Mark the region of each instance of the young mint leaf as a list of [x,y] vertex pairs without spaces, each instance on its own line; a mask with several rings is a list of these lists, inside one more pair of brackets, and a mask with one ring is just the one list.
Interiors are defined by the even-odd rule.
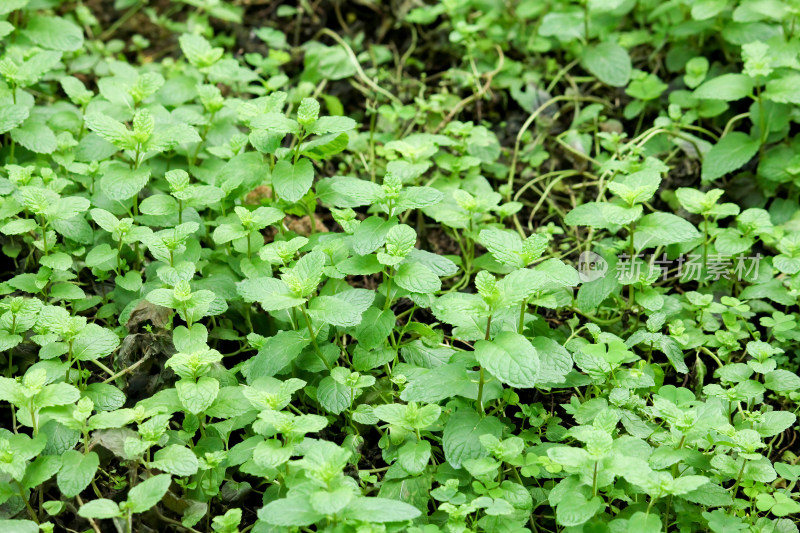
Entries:
[[219,391],[219,381],[211,377],[203,376],[196,382],[189,379],[181,379],[175,385],[180,402],[187,411],[193,414],[198,414],[208,409],[212,404],[216,398]]
[[606,84],[617,87],[624,87],[628,82],[630,78],[632,68],[630,58],[626,50],[616,43],[607,41],[597,45],[589,47],[585,51],[581,60],[583,66],[601,81]]
[[359,497],[350,502],[342,512],[343,516],[347,519],[368,522],[375,522],[379,523],[388,522],[400,522],[417,519],[422,513],[415,507],[407,503],[395,500],[377,497]]
[[269,524],[284,527],[299,527],[308,526],[324,518],[325,515],[319,513],[313,509],[308,498],[301,495],[274,500],[263,507],[258,512],[259,519]]
[[66,52],[70,52],[78,50],[83,47],[83,32],[80,27],[69,21],[64,18],[58,17],[36,16],[30,19],[23,33],[27,37],[40,46],[44,48]]
[[62,455],[62,466],[57,477],[58,488],[65,497],[73,497],[81,493],[91,482],[94,477],[99,465],[99,457],[93,450],[85,455],[75,450],[70,450]]
[[284,160],[278,162],[272,172],[272,183],[275,190],[281,198],[291,202],[298,202],[309,190],[313,182],[314,172],[313,165],[309,159],[301,158],[294,164]]
[[153,460],[150,464],[150,468],[155,468],[177,476],[190,476],[195,474],[198,470],[199,464],[194,452],[184,446],[173,444],[157,451],[154,455]]
[[209,68],[221,59],[224,52],[223,48],[214,47],[202,36],[194,34],[183,34],[179,39],[181,49],[186,57],[193,66],[200,68]]
[[481,435],[492,435],[499,438],[503,430],[503,425],[497,418],[489,416],[483,418],[474,411],[462,409],[451,415],[444,429],[443,438],[443,448],[447,462],[454,468],[460,468],[464,461],[488,456],[489,452],[482,446],[479,439]]
[[336,116],[338,117],[329,116],[324,117],[320,117],[309,129],[310,132],[318,135],[347,132],[355,128],[358,124],[354,120],[348,117]]
[[106,499],[98,499],[86,502],[78,511],[79,515],[85,518],[106,519],[116,517],[122,515],[117,503],[112,500]]
[[128,509],[135,513],[141,513],[146,511],[155,506],[161,500],[168,490],[172,480],[169,474],[158,474],[134,486],[128,493],[127,500],[125,504]]
[[637,223],[634,234],[634,246],[637,251],[648,247],[661,246],[677,243],[687,242],[700,237],[700,234],[691,222],[670,213],[658,212],[643,216]]
[[25,121],[29,116],[29,111],[26,107],[18,105],[9,105],[0,108],[0,133],[5,133],[17,127]]
[[237,286],[237,291],[246,302],[258,302],[265,311],[276,311],[297,306],[305,302],[304,298],[298,297],[293,295],[286,283],[280,280],[272,278],[256,278],[242,281]]
[[503,331],[492,340],[486,340],[478,341],[475,345],[475,355],[481,365],[501,381],[513,387],[526,388],[533,388],[536,384],[539,373],[540,365],[539,355],[537,351],[525,337],[516,333]]
[[734,73],[717,76],[707,81],[694,90],[693,95],[695,98],[716,100],[731,101],[742,99],[750,95],[753,89],[753,82],[751,78],[742,74],[735,74]]
[[111,331],[95,324],[88,324],[75,338],[72,344],[72,352],[74,357],[78,360],[84,361],[93,360],[110,355],[120,344],[120,340],[118,336]]
[[438,276],[430,269],[421,263],[411,262],[402,263],[398,268],[394,280],[400,287],[414,293],[427,294],[431,294],[437,292],[441,289],[441,282]]
[[759,140],[741,132],[731,132],[721,139],[705,156],[702,168],[702,182],[710,182],[738,169],[744,165],[755,156],[760,146]]

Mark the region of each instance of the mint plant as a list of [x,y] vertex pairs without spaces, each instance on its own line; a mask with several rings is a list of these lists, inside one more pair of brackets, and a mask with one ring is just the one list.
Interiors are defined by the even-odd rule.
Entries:
[[79,531],[521,533],[612,531],[796,533],[800,503],[797,441],[800,260],[798,216],[796,5],[784,1],[488,3],[466,0],[400,5],[337,2],[272,5],[218,0],[119,1],[101,10],[92,2],[6,0],[0,7],[0,246],[5,259],[0,286],[0,525],[14,532]]

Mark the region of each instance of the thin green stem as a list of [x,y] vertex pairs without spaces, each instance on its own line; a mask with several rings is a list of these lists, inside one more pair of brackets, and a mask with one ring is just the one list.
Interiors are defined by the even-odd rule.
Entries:
[[326,360],[319,347],[317,341],[316,336],[313,330],[311,321],[307,313],[304,305],[298,306],[302,314],[305,319],[307,327],[311,340],[315,352],[324,364],[328,370],[331,370],[332,368],[331,364]]
[[[477,399],[480,414],[485,416],[485,410],[483,404],[483,395],[485,380],[484,370],[482,365],[479,370],[479,381]],[[490,337],[490,330],[491,326],[492,316],[490,315],[487,320],[487,323],[485,335],[485,340],[489,341]]]

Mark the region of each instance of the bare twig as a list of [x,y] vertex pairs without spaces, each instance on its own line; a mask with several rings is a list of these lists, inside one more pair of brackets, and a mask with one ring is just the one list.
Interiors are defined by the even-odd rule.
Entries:
[[435,135],[446,125],[465,107],[474,101],[483,97],[488,91],[494,77],[502,70],[504,63],[504,55],[501,48],[496,45],[499,58],[497,67],[493,71],[489,72],[485,75],[487,79],[479,91],[475,92],[466,98],[460,101],[448,114],[433,131]]
[[143,357],[136,362],[132,365],[120,371],[103,381],[104,384],[111,382],[133,371],[150,358],[152,350],[148,349]]
[[390,92],[382,88],[365,74],[355,54],[352,49],[339,35],[327,28],[323,28],[319,33],[324,34],[335,40],[338,44],[344,48],[347,55],[356,70],[361,81],[377,92],[385,96],[395,103],[402,105],[402,101]]
[[[96,533],[102,533],[102,532],[99,527],[95,520],[92,518],[87,518],[91,526]],[[79,495],[76,495],[76,499],[79,505],[82,506],[85,505]]]

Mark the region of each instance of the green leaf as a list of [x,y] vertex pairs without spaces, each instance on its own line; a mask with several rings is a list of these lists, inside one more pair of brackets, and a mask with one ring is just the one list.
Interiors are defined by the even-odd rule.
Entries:
[[334,414],[339,414],[351,406],[351,388],[339,383],[329,376],[327,376],[320,381],[317,391],[317,399],[325,411]]
[[417,238],[416,232],[409,226],[405,224],[398,224],[390,229],[386,237],[386,253],[378,252],[378,258],[381,263],[387,265],[395,265],[401,262],[407,256],[411,253],[415,246]]
[[574,492],[560,501],[556,507],[556,521],[563,526],[578,526],[586,522],[593,517],[605,507],[603,499],[597,496],[588,501],[581,492]]
[[102,411],[113,411],[122,407],[126,400],[125,394],[118,388],[110,384],[97,382],[88,385],[82,394],[92,400],[96,409]]
[[629,205],[632,205],[645,202],[651,199],[658,189],[661,182],[661,178],[659,172],[655,170],[647,169],[632,174],[620,176],[608,184],[609,189]]
[[300,154],[315,160],[321,160],[330,158],[330,157],[343,151],[348,145],[349,139],[347,133],[341,133],[337,134],[332,134],[323,136],[304,143],[300,145]]
[[[442,365],[427,371],[415,374],[409,381],[401,393],[401,397],[404,401],[437,402],[449,397],[462,396],[473,399],[477,398],[477,383],[473,382],[465,366],[459,363],[452,363]],[[491,388],[491,383],[485,387],[484,396],[488,398],[487,393]]]
[[14,31],[15,29],[14,25],[6,21],[0,21],[0,38],[5,37]]
[[13,140],[29,150],[36,153],[45,154],[53,153],[57,148],[57,140],[55,134],[46,124],[36,121],[34,117],[30,117],[21,125],[11,131],[11,136]]
[[393,217],[387,220],[377,216],[371,216],[360,223],[353,234],[352,239],[352,248],[355,253],[362,256],[373,252],[385,243],[386,236],[391,228],[397,223],[396,218]]
[[20,105],[15,105],[11,104],[0,107],[0,134],[5,133],[15,128],[25,121],[29,117],[29,112],[28,108]]
[[[6,533],[37,533],[40,531],[39,527],[35,522],[28,520],[14,520],[0,519],[0,528]],[[0,9],[2,9],[1,5]]]
[[589,226],[597,228],[612,228],[629,224],[641,217],[642,209],[641,205],[636,205],[632,207],[626,207],[604,202],[589,202],[579,205],[570,211],[564,218],[564,222],[569,225]]
[[309,129],[310,132],[318,135],[346,132],[355,128],[358,124],[354,120],[348,117],[340,116],[326,116],[324,117],[320,117]]
[[297,121],[291,119],[278,112],[270,112],[250,119],[250,126],[255,130],[265,130],[270,134],[282,136],[288,133],[299,135],[300,131],[300,127]]
[[702,165],[702,182],[710,182],[740,168],[753,158],[759,150],[760,144],[758,138],[753,138],[742,132],[730,132],[716,143],[706,155]]
[[53,406],[66,405],[76,402],[80,397],[80,391],[75,387],[66,383],[55,383],[45,387],[42,391],[37,394],[34,401],[37,407],[42,408]]
[[277,526],[288,527],[301,527],[311,525],[325,517],[313,509],[307,496],[299,495],[301,496],[292,496],[275,500],[258,510],[258,518],[266,523]]
[[786,370],[778,369],[779,370],[774,370],[765,375],[764,384],[770,390],[781,392],[792,392],[800,389],[800,376],[792,372]]
[[345,327],[358,326],[361,322],[362,311],[356,306],[340,298],[332,296],[318,296],[309,301],[309,312],[314,320],[312,322],[320,321],[331,325]]
[[317,120],[319,116],[320,106],[318,101],[313,98],[303,98],[300,103],[297,110],[297,121],[303,126],[307,127],[313,125]]
[[628,531],[639,533],[660,533],[662,526],[662,522],[657,514],[648,514],[640,511],[633,514],[628,521]]
[[753,88],[753,80],[744,74],[735,74],[731,73],[718,76],[707,81],[698,87],[693,93],[694,98],[729,101],[739,100],[752,94]]
[[310,345],[310,340],[301,332],[288,330],[290,331],[280,331],[274,336],[267,339],[259,350],[257,355],[252,360],[247,381],[251,383],[259,377],[270,377],[275,375],[297,358],[306,346]]
[[76,285],[69,283],[58,283],[53,286],[49,296],[55,300],[63,300],[70,301],[84,299],[86,296],[83,290]]
[[68,254],[60,252],[56,252],[47,256],[43,256],[40,260],[41,264],[49,267],[55,270],[67,271],[73,266],[73,258]]
[[[353,336],[358,340],[359,346],[365,350],[371,350],[383,344],[383,343],[390,334],[395,324],[396,318],[392,310],[388,309],[382,311],[375,307],[371,307],[362,314],[362,321],[356,329]],[[369,368],[356,368],[356,370],[369,370],[374,367]]]
[[198,471],[199,463],[193,451],[182,445],[174,444],[158,450],[154,455],[154,460],[150,463],[150,467],[165,471],[176,476],[189,476],[193,475]]
[[72,346],[73,351],[73,355],[77,360],[84,361],[93,360],[110,355],[120,344],[120,340],[118,336],[111,331],[96,324],[88,324],[75,339]]
[[57,477],[57,483],[60,490],[64,497],[71,498],[81,493],[90,483],[94,477],[99,465],[99,457],[93,450],[85,455],[76,450],[69,450],[62,455],[62,466]]
[[85,123],[88,128],[102,138],[119,148],[130,147],[132,134],[124,124],[106,115],[99,113],[90,113],[85,116]]
[[143,200],[139,207],[140,213],[157,216],[165,216],[179,213],[178,212],[178,202],[172,196],[161,194],[155,194]]
[[412,475],[416,475],[421,474],[429,462],[431,454],[431,446],[430,442],[426,440],[420,441],[409,441],[398,449],[398,462],[406,472]]
[[800,95],[798,95],[796,89],[800,81],[800,74],[796,73],[792,73],[767,81],[766,88],[762,93],[762,97],[775,102],[791,104],[800,104]]
[[0,15],[5,15],[10,13],[16,10],[24,8],[28,4],[30,0],[5,0],[0,6]]
[[700,85],[704,81],[709,69],[709,63],[708,59],[702,56],[691,58],[685,65],[686,74],[683,79],[687,86],[693,89]]
[[214,230],[213,235],[214,242],[217,244],[224,244],[237,239],[243,238],[248,236],[249,232],[238,223],[236,224],[221,224]]
[[605,84],[617,87],[622,87],[626,85],[630,79],[632,67],[630,58],[626,50],[617,43],[606,41],[595,46],[589,47],[585,52],[582,58],[582,65],[592,74]]
[[170,474],[159,474],[147,479],[135,486],[128,492],[127,503],[133,513],[141,513],[146,511],[153,507],[161,500],[168,490],[172,480]]
[[675,479],[670,483],[669,490],[669,494],[682,495],[694,491],[707,484],[710,480],[706,476],[692,475],[685,475],[687,476],[682,476]]
[[643,217],[636,223],[634,234],[634,246],[637,251],[650,247],[661,246],[678,243],[687,242],[700,237],[700,234],[693,224],[687,220],[670,213],[656,212]]
[[731,505],[733,501],[729,493],[722,486],[712,483],[707,483],[699,488],[682,495],[682,498],[692,502],[711,507],[718,507]]
[[770,437],[781,433],[793,425],[796,421],[796,417],[793,413],[786,411],[770,411],[772,412],[762,413],[759,421],[756,422],[753,427],[762,437]]
[[483,230],[479,233],[479,240],[496,259],[502,263],[520,268],[527,266],[527,263],[538,258],[545,251],[547,244],[547,239],[543,236],[534,234],[524,243],[517,233],[510,231],[491,228]]
[[86,256],[86,265],[90,268],[98,268],[104,271],[112,270],[115,266],[118,252],[108,244],[103,243],[99,246],[92,248]]
[[273,278],[256,278],[242,281],[237,286],[237,290],[244,300],[248,302],[257,302],[267,311],[276,311],[297,306],[305,302],[305,299],[296,297],[292,295],[288,287],[283,281]]
[[100,186],[103,192],[112,200],[121,201],[127,200],[138,194],[147,184],[150,178],[151,171],[147,168],[131,169],[128,166],[118,162],[113,162],[107,169],[100,181]]
[[59,471],[62,465],[62,457],[59,455],[40,455],[28,466],[21,484],[24,488],[33,489],[41,485],[50,479]]
[[726,0],[699,0],[691,5],[691,15],[694,20],[706,20],[714,17],[721,13],[726,7],[728,5]]
[[441,282],[438,276],[429,268],[421,263],[411,262],[401,263],[393,279],[397,285],[404,289],[414,293],[429,294],[435,293],[441,289]]
[[141,273],[137,271],[129,271],[123,276],[116,276],[115,281],[116,285],[121,288],[128,291],[137,292],[142,288],[142,282]]
[[61,51],[70,52],[80,50],[83,46],[83,32],[81,28],[63,17],[34,16],[30,20],[24,32],[26,36],[41,47]]
[[386,404],[375,406],[373,410],[374,414],[380,419],[392,425],[409,429],[424,429],[436,423],[441,414],[441,408],[435,404],[431,404],[420,407],[414,404],[403,405],[394,403],[396,404]]
[[203,36],[194,34],[183,34],[179,39],[181,49],[191,64],[199,68],[206,68],[211,66],[220,60],[224,52],[222,48],[213,47]]
[[561,344],[548,337],[541,336],[531,339],[531,343],[537,353],[540,360],[539,373],[535,380],[540,384],[551,383],[562,383],[573,367],[573,363],[572,358],[568,351]]
[[494,376],[504,383],[513,387],[524,388],[531,388],[535,387],[540,366],[540,360],[537,351],[525,337],[517,333],[507,331],[503,331],[492,340],[480,340],[475,345],[475,354],[480,364]]
[[15,219],[3,225],[0,231],[1,232],[6,235],[18,235],[30,232],[36,230],[39,226],[34,219]]
[[204,411],[210,407],[216,398],[219,391],[219,381],[211,377],[205,376],[199,379],[196,383],[189,379],[181,379],[175,384],[178,394],[179,399],[184,408],[193,414],[198,414]]
[[78,515],[85,518],[106,519],[122,515],[116,502],[108,499],[97,499],[85,503],[78,511]]
[[[381,186],[377,184],[352,177],[341,177],[327,178],[321,181],[317,191],[325,201],[337,207],[357,207],[377,202],[383,197],[383,190]],[[383,221],[379,217],[370,217]]]
[[463,462],[469,459],[474,459],[485,457],[490,453],[482,445],[479,439],[481,435],[488,434],[500,438],[504,426],[497,418],[490,416],[482,417],[472,410],[462,409],[451,415],[445,426],[443,434],[443,448],[447,462],[454,468],[460,468]]
[[9,350],[20,344],[23,341],[22,336],[18,335],[13,335],[3,330],[0,334],[0,350],[5,351]]
[[359,497],[350,502],[341,513],[346,519],[355,520],[366,522],[375,522],[379,523],[388,522],[398,522],[412,520],[420,516],[421,514],[420,510],[410,504],[400,501],[377,497]]
[[272,184],[279,197],[285,200],[293,203],[299,201],[309,190],[313,184],[314,172],[313,166],[310,160],[305,158],[300,158],[294,165],[288,161],[284,160],[278,162],[275,166],[272,172]]

